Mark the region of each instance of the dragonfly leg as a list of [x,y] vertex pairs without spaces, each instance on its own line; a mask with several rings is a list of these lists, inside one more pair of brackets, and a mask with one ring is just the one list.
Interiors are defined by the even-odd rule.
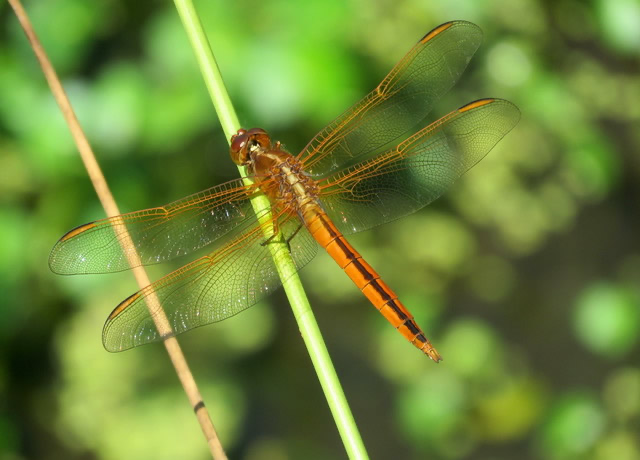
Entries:
[[290,244],[292,240],[300,230],[304,224],[300,223],[294,232],[287,238],[286,242],[289,252],[291,252],[291,246]]
[[271,243],[274,238],[280,234],[278,220],[273,218],[272,223],[273,226],[272,235],[268,237],[265,241],[261,242],[261,246],[265,246],[270,243]]
[[[274,238],[280,234],[277,221],[275,219],[273,223],[274,228],[273,233],[270,237],[261,243],[260,244],[264,246],[270,243]],[[291,241],[297,234],[303,226],[301,222],[296,229],[291,235],[287,237],[286,242],[288,251],[291,252]]]

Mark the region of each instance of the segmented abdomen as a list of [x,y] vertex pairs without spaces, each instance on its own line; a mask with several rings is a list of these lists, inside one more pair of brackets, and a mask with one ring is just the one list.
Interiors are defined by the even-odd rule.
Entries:
[[302,211],[305,224],[316,241],[325,249],[376,308],[406,339],[436,362],[440,361],[441,357],[426,337],[421,329],[415,322],[411,314],[389,287],[343,236],[323,210],[316,203],[308,203]]

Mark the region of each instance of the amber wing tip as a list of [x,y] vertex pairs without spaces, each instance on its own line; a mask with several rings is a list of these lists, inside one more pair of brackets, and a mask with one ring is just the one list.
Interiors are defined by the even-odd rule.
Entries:
[[76,227],[69,231],[60,238],[59,242],[63,242],[68,240],[97,226],[95,222],[89,222],[91,223],[84,224]]
[[442,24],[429,32],[422,37],[419,42],[420,43],[425,43],[427,42],[443,31],[447,29],[452,26],[455,22],[456,21],[451,21]]

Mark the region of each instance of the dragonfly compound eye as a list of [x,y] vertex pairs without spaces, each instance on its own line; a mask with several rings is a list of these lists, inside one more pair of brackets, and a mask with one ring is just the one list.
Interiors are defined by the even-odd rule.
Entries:
[[269,135],[264,129],[258,128],[254,128],[246,132],[254,146],[258,146],[263,149],[271,149],[271,140]]
[[230,150],[231,157],[234,162],[239,165],[245,164],[248,160],[249,146],[249,136],[246,130],[240,129],[237,134],[233,135],[231,139],[231,143]]

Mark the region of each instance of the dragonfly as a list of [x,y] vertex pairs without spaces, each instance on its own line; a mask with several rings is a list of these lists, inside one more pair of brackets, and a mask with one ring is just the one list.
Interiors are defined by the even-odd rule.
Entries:
[[[406,306],[344,237],[416,212],[443,194],[459,177],[477,163],[516,125],[521,114],[515,105],[505,100],[492,98],[474,101],[429,124],[426,117],[436,102],[455,84],[482,41],[481,28],[467,21],[454,21],[440,25],[420,39],[374,90],[324,128],[296,156],[286,151],[281,142],[274,142],[263,128],[241,129],[231,138],[230,155],[236,164],[245,166],[250,182],[241,177],[166,205],[87,223],[65,233],[53,247],[48,263],[53,272],[61,274],[95,274],[127,270],[133,266],[157,264],[207,248],[212,250],[128,297],[113,310],[103,328],[103,346],[109,351],[122,351],[231,317],[251,306],[282,284],[274,258],[285,255],[297,271],[315,257],[318,245],[325,249],[380,313],[413,345],[436,362],[442,359]],[[251,201],[257,197],[267,197],[271,208],[255,212]],[[172,329],[160,333],[153,318],[165,314]],[[153,295],[159,303],[150,302]]]

